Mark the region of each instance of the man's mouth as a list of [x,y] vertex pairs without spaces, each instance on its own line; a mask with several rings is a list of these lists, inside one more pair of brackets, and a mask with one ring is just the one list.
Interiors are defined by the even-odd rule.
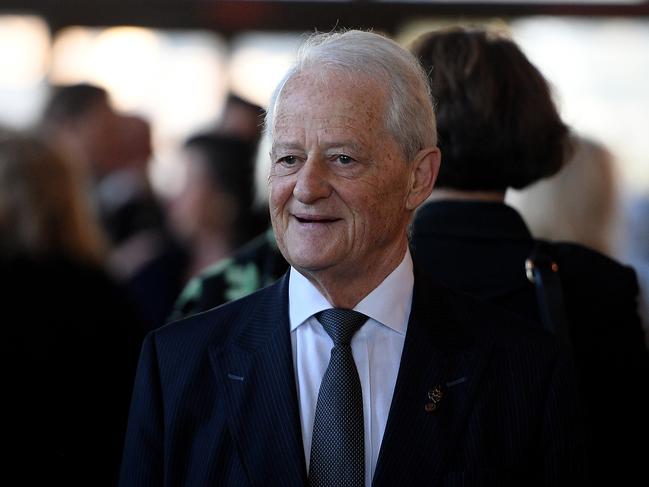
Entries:
[[327,216],[309,215],[293,215],[296,220],[300,223],[323,224],[336,222],[341,219]]

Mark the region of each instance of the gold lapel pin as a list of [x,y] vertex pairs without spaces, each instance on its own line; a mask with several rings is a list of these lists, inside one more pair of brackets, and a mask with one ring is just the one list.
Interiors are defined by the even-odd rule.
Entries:
[[425,411],[429,413],[435,412],[437,410],[439,403],[444,396],[444,392],[440,386],[436,386],[429,390],[427,396],[430,402],[426,403],[424,407]]

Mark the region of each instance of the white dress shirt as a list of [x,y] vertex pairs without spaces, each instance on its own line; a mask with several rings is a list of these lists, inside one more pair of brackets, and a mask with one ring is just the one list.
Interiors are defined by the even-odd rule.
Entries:
[[[352,352],[359,374],[363,397],[365,452],[365,485],[370,487],[373,477],[394,391],[410,313],[414,281],[412,260],[408,249],[401,263],[384,281],[361,301],[354,309],[368,316],[368,320],[353,337],[351,343]],[[289,312],[293,358],[300,411],[304,451],[308,471],[315,412],[320,385],[329,362],[333,342],[322,326],[313,315],[332,306],[320,292],[302,275],[295,269],[291,267],[289,286]]]

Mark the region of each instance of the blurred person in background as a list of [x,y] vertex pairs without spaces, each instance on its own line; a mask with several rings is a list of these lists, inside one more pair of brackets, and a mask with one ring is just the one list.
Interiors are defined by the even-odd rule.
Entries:
[[216,126],[215,132],[221,134],[234,136],[257,144],[262,136],[263,119],[265,112],[263,108],[243,98],[232,92],[227,95],[222,115]]
[[148,174],[149,164],[153,157],[152,128],[147,119],[137,115],[118,114],[116,120],[115,141],[113,149],[114,170],[104,176],[98,184],[96,191],[102,221],[112,245],[119,245],[146,229],[164,227],[164,213],[152,189]]
[[570,241],[580,243],[609,256],[619,255],[621,259],[634,267],[638,279],[640,292],[638,306],[645,330],[645,339],[649,346],[649,244],[649,217],[648,204],[643,202],[642,198],[631,198],[624,201],[623,214],[619,210],[620,199],[613,156],[603,144],[588,138],[574,135],[573,139],[574,153],[557,174],[519,190],[508,190],[506,201],[519,211],[535,237],[555,241]]
[[[259,234],[227,257],[210,263],[190,280],[175,303],[173,312],[169,319],[173,320],[212,308],[228,301],[243,297],[273,282],[282,276],[288,268],[288,264],[279,251],[272,231],[269,227],[267,205],[264,199],[262,204],[253,203],[252,216],[259,230]],[[216,132],[220,134],[231,135],[253,142],[259,151],[264,149],[259,147],[264,110],[260,107],[230,92],[228,96],[222,117],[217,125]],[[266,161],[266,153],[257,154],[256,160]]]
[[183,283],[181,276],[185,269],[187,257],[185,251],[169,229],[163,205],[151,187],[148,170],[153,157],[152,128],[148,120],[140,116],[128,114],[118,114],[115,135],[112,168],[95,186],[95,196],[103,225],[110,239],[109,267],[114,276],[125,285],[147,323],[147,330],[163,325]]
[[182,190],[169,204],[169,218],[170,226],[181,242],[185,244],[189,252],[189,261],[183,276],[184,282],[211,264],[229,256],[233,251],[263,231],[264,227],[255,221],[252,211],[254,196],[254,163],[255,145],[247,141],[230,136],[214,134],[199,134],[189,138],[185,143],[180,155],[185,169],[185,180]]
[[264,162],[269,148],[265,146],[266,139],[262,138],[265,111],[262,107],[230,91],[227,96],[224,108],[214,130],[214,134],[228,136],[249,142],[253,148],[254,154],[253,164],[255,168],[255,197],[249,215],[260,228],[269,228],[270,222],[268,215],[268,207],[265,195],[265,176],[259,181],[259,166],[264,164],[257,164],[260,157]]
[[125,285],[146,324],[144,329],[153,329],[164,323],[181,288],[180,276],[184,269],[186,256],[167,228],[164,210],[151,189],[147,169],[153,153],[150,122],[140,116],[119,113],[112,106],[109,94],[104,88],[86,83],[54,87],[44,109],[40,130],[46,139],[87,172],[87,189],[110,245],[108,260],[110,273]]
[[542,179],[520,190],[508,190],[506,201],[519,211],[529,228],[533,236],[553,241],[568,241],[582,244],[609,256],[616,255],[615,230],[618,218],[618,191],[613,156],[603,144],[588,138],[572,135],[573,154],[555,175]]
[[7,446],[4,462],[11,474],[5,476],[20,485],[114,486],[123,437],[136,360],[142,336],[142,323],[124,291],[110,279],[104,269],[106,247],[99,227],[89,206],[79,167],[63,158],[32,136],[1,130],[0,135],[0,294],[3,300],[3,383],[5,387],[3,437]]
[[108,92],[102,87],[86,83],[54,86],[44,108],[39,128],[48,143],[64,154],[66,158],[73,160],[87,169],[88,175],[93,181],[97,181],[113,170],[118,115],[112,106]]
[[[541,326],[541,303],[535,296],[535,287],[526,277],[525,262],[539,246],[519,214],[504,202],[507,188],[523,188],[560,170],[569,154],[570,136],[554,105],[548,83],[512,40],[501,34],[478,29],[455,28],[426,34],[415,42],[413,51],[424,65],[436,103],[442,163],[438,180],[430,201],[420,208],[412,225],[415,267],[450,286],[516,312]],[[561,329],[562,321],[555,322],[557,334],[566,336],[573,349],[580,380],[580,390],[587,413],[592,485],[642,485],[649,483],[645,450],[636,446],[649,440],[649,358],[637,310],[638,286],[633,270],[583,245],[544,243],[543,248],[558,274],[568,329]]]

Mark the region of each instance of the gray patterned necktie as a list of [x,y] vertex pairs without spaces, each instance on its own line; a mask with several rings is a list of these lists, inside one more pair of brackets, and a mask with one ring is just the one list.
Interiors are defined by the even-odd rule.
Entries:
[[353,310],[339,309],[328,309],[315,315],[334,342],[329,363],[321,384],[317,401],[310,456],[309,483],[310,487],[362,487],[365,481],[363,406],[361,384],[353,357],[350,343],[353,335],[367,321],[368,317]]

